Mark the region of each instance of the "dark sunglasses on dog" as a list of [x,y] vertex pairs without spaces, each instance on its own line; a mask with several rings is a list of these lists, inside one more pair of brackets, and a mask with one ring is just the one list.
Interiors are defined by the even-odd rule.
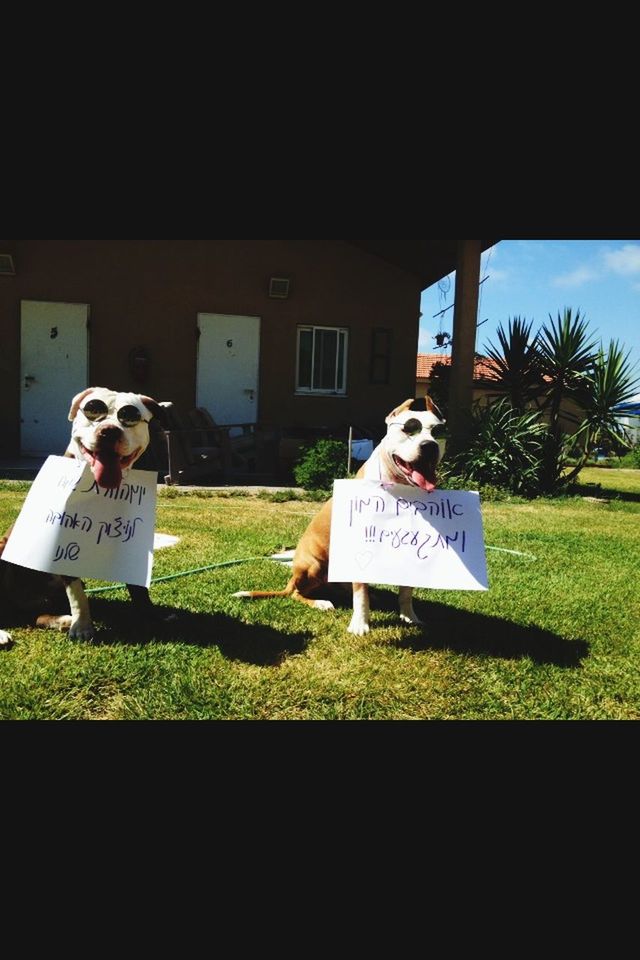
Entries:
[[[106,404],[102,400],[96,399],[88,401],[82,409],[83,414],[91,422],[98,422],[106,418],[109,412]],[[129,427],[134,426],[142,420],[142,415],[138,408],[132,405],[126,405],[117,410],[117,418],[123,426]]]
[[[403,432],[410,436],[417,436],[423,429],[423,424],[418,418],[411,418],[404,422],[400,421],[391,421],[388,426],[397,425],[402,427]],[[443,422],[442,424],[435,424],[429,427],[429,431],[434,438],[442,436],[445,431],[445,426]]]

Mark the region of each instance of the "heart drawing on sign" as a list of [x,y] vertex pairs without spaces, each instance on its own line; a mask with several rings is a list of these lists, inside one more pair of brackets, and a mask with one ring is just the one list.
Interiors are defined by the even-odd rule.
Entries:
[[373,559],[373,553],[369,551],[356,554],[355,559],[360,569],[364,569],[370,564]]

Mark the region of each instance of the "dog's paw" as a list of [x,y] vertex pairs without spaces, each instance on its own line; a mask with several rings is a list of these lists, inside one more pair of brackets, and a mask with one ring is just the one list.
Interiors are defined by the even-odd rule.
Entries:
[[7,632],[0,630],[0,650],[7,649],[12,645],[13,641],[11,635]]
[[369,633],[370,630],[369,623],[359,614],[354,613],[348,628],[348,632],[356,636],[364,636]]
[[54,629],[62,632],[69,631],[72,624],[72,619],[70,615],[58,615],[44,614],[37,617],[36,622],[36,627],[44,629]]
[[331,601],[327,600],[322,600],[318,599],[312,602],[315,609],[326,611],[333,610],[335,609],[334,605]]
[[178,619],[177,613],[173,610],[150,604],[145,606],[134,605],[132,607],[132,615],[140,624],[150,624],[153,626],[160,626],[165,623],[171,622]]
[[400,620],[405,623],[420,626],[424,625],[423,623],[414,611],[409,612],[405,611],[400,613]]
[[95,631],[93,623],[90,621],[85,621],[79,620],[70,625],[69,632],[70,639],[85,641],[89,641],[93,639],[95,635]]

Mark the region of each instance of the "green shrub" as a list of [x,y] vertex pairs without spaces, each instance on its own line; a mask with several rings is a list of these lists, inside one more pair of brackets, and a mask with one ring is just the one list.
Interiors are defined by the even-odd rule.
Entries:
[[635,445],[630,451],[620,458],[619,467],[640,469],[640,445]]
[[294,475],[297,484],[307,490],[314,490],[331,491],[334,479],[346,478],[348,462],[348,446],[347,442],[325,439],[320,439],[312,446],[304,450],[300,459],[294,468]]
[[523,414],[513,409],[508,400],[503,399],[489,406],[475,408],[471,433],[465,449],[446,464],[446,473],[452,481],[454,477],[468,486],[474,484],[487,489],[498,488],[520,495],[529,496],[539,494],[545,440],[548,428],[540,421],[539,414],[530,412]]
[[327,498],[327,492],[324,490],[305,490],[301,492],[289,489],[283,490],[262,490],[257,495],[258,499],[273,503],[298,502],[324,502]]

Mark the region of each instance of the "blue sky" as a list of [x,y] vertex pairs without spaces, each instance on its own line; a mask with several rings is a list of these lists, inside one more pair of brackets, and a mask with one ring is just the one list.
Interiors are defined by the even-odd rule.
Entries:
[[[488,339],[497,344],[495,333],[498,323],[507,324],[508,318],[518,315],[534,322],[534,331],[567,306],[585,315],[590,331],[607,346],[610,339],[619,339],[631,352],[631,360],[640,366],[640,240],[503,240],[482,255],[480,279],[488,275],[488,279],[480,286],[479,322],[486,320],[478,329],[476,349],[479,353]],[[419,352],[451,354],[450,350],[438,351],[433,337],[439,332],[452,332],[452,309],[439,318],[433,315],[454,302],[456,274],[452,274],[448,291],[432,286],[422,293]]]

